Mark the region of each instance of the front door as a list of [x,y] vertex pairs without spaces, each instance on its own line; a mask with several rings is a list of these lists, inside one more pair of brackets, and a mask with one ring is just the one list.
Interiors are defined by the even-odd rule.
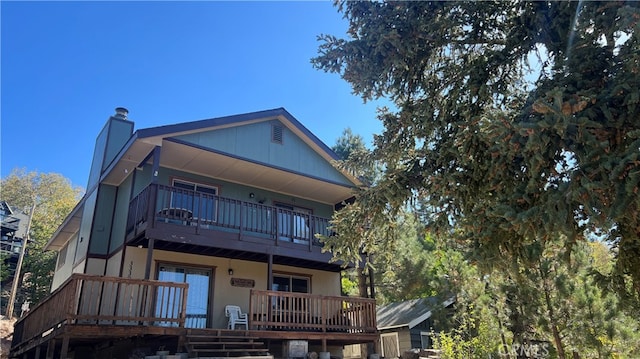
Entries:
[[185,267],[167,264],[160,264],[158,272],[158,280],[162,281],[186,283],[189,284],[187,297],[186,310],[186,318],[185,327],[192,328],[206,328],[209,316],[209,306],[211,291],[211,281],[212,273],[211,269],[191,267]]

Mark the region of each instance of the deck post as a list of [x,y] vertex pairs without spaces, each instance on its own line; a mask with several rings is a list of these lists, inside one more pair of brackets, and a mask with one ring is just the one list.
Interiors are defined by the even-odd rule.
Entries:
[[146,262],[145,269],[145,274],[144,279],[149,281],[150,277],[151,269],[153,253],[154,249],[154,239],[149,237],[148,242],[148,246]]
[[268,265],[267,272],[268,277],[267,280],[267,290],[273,290],[273,272],[272,274],[273,268],[273,254],[269,253],[268,255],[268,259],[267,264]]
[[[41,350],[41,346],[39,345],[37,345],[35,349],[35,358],[38,359],[40,358]],[[25,357],[26,359],[26,356]]]
[[61,349],[60,354],[60,358],[63,359],[67,359],[68,354],[69,342],[69,337],[68,335],[64,335],[63,337]]
[[53,338],[48,341],[47,346],[46,359],[53,359],[54,357],[54,353],[56,344],[56,340],[57,339]]

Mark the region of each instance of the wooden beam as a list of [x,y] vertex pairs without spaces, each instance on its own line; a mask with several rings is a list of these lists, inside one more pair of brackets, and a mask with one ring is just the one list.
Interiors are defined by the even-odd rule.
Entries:
[[273,290],[273,254],[269,253],[268,256],[268,260],[267,264],[268,268],[267,273],[268,278],[267,279],[267,290]]
[[68,357],[69,339],[70,339],[68,335],[64,335],[62,340],[62,344],[60,353],[60,357],[61,359],[65,359]]
[[57,339],[53,338],[52,339],[48,341],[47,348],[46,359],[53,359],[54,357],[55,348],[56,344],[56,340]]
[[145,274],[144,279],[146,280],[150,279],[151,268],[153,255],[154,247],[154,239],[149,237],[148,241],[147,258],[146,257]]

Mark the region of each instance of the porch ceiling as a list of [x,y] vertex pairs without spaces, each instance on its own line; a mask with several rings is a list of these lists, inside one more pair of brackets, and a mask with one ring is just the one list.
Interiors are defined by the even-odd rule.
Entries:
[[[339,203],[353,195],[351,188],[339,184],[327,182],[320,179],[254,162],[239,158],[171,141],[161,140],[162,146],[160,158],[160,166],[240,184],[271,191],[282,193],[296,197],[333,205]],[[113,165],[107,176],[103,179],[104,183],[118,186],[122,180],[145,160],[153,150],[155,144],[145,141],[138,140],[133,143]]]
[[288,194],[294,197],[303,198],[332,205],[340,202],[352,196],[351,189],[342,185],[327,182],[300,174],[241,159],[170,141],[163,141],[163,145],[160,164],[161,166],[245,185],[271,191]]

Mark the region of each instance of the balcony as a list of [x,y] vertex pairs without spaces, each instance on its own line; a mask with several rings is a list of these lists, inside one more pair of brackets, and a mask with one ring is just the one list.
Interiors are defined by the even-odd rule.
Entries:
[[[138,334],[141,329],[157,326],[162,327],[172,326],[185,327],[185,309],[188,285],[184,283],[176,283],[125,278],[94,276],[75,273],[64,284],[27,313],[27,315],[16,322],[12,342],[12,352],[38,345],[50,336],[54,338],[58,335],[75,336],[91,335],[86,328],[94,328],[98,326],[114,326],[138,328],[138,333],[133,328],[131,333]],[[121,335],[128,330],[112,330],[108,335]],[[68,327],[84,328],[75,332]],[[93,331],[94,335],[99,336],[98,331]],[[151,332],[145,329],[144,333]]]
[[169,224],[192,228],[191,231],[197,234],[207,230],[214,230],[238,235],[272,240],[276,244],[286,242],[314,247],[322,247],[320,241],[316,238],[316,234],[327,236],[332,235],[329,226],[330,219],[299,212],[285,208],[244,201],[170,186],[151,184],[130,202],[127,223],[127,234],[129,239],[147,228],[165,224]]
[[[68,346],[79,340],[99,342],[108,338],[134,337],[147,335],[184,337],[193,331],[185,313],[188,294],[188,284],[180,283],[74,274],[64,284],[31,310],[15,324],[11,352],[16,355],[26,352],[47,342],[55,342],[56,338],[62,338],[67,344],[63,344],[63,354]],[[250,295],[249,324],[245,334],[265,339],[295,339],[330,340],[343,343],[373,341],[376,337],[375,299],[312,295],[308,294],[259,290],[251,290]],[[224,329],[202,328],[200,332],[219,337]]]

